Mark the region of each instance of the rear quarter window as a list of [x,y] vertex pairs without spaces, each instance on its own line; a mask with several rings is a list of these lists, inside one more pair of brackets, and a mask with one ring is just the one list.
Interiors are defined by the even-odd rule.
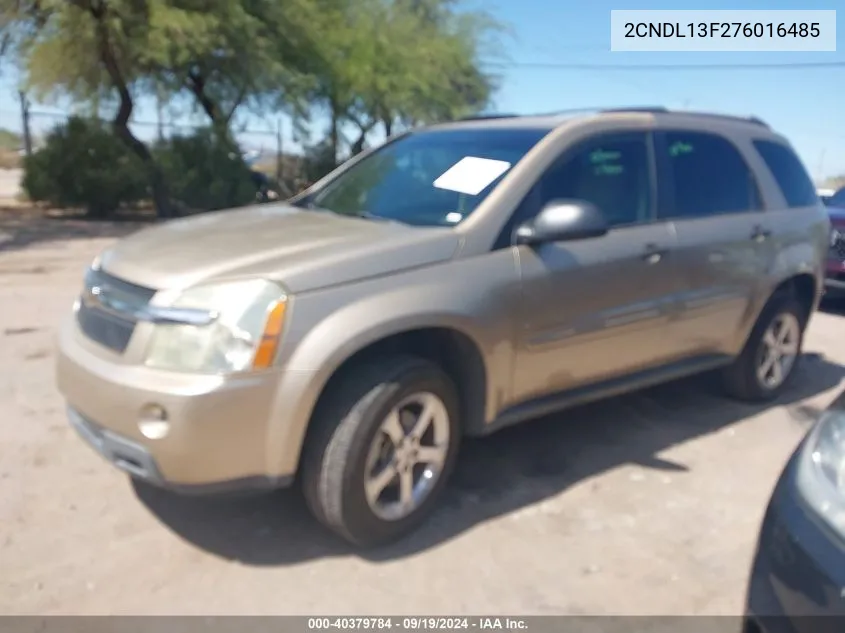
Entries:
[[776,142],[757,140],[753,144],[771,172],[790,208],[811,206],[818,203],[817,191],[802,162],[790,147]]

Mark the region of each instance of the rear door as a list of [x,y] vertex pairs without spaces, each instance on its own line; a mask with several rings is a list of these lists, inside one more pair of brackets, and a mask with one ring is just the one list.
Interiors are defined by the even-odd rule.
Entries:
[[763,208],[759,187],[751,170],[737,147],[724,136],[700,130],[665,130],[656,135],[656,149],[663,203],[658,211],[659,217],[672,221],[676,235],[676,261],[682,267],[686,288],[679,301],[675,330],[688,355],[727,353],[744,318],[765,286],[765,275],[774,256],[771,237],[773,229],[771,220]]
[[774,224],[773,243],[776,252],[782,255],[796,250],[805,252],[808,242],[816,252],[814,261],[811,255],[808,263],[820,270],[824,267],[832,285],[845,284],[845,246],[839,238],[832,243],[829,225],[830,221],[841,231],[845,231],[845,218],[833,208],[821,208],[815,187],[806,169],[790,145],[773,140],[756,139],[751,143],[767,167],[784,199],[768,205],[768,212]]

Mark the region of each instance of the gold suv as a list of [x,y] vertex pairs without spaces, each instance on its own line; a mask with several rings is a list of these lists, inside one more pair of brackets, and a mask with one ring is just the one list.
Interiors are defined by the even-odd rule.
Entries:
[[349,161],[292,201],[177,220],[136,233],[103,252],[91,266],[72,314],[61,330],[57,377],[74,427],[105,458],[137,479],[184,492],[300,484],[316,518],[360,546],[387,542],[409,532],[430,513],[454,465],[462,436],[485,434],[568,406],[719,367],[730,394],[750,400],[770,399],[787,386],[800,358],[803,333],[821,293],[831,223],[803,166],[787,141],[758,119],[631,108],[556,116],[480,118],[413,130]]

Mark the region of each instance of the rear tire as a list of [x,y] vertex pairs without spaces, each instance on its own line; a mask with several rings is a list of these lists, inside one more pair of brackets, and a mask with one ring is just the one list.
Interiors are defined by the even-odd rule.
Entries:
[[[458,453],[461,431],[457,393],[452,381],[437,365],[425,359],[409,356],[391,356],[352,369],[343,375],[317,407],[303,455],[302,484],[304,495],[312,514],[323,524],[353,544],[365,547],[387,544],[409,533],[425,520],[433,509],[453,468]],[[415,460],[424,458],[431,459],[431,463]]]
[[742,352],[731,365],[723,371],[723,383],[728,394],[737,399],[750,402],[765,402],[775,398],[788,388],[800,363],[805,328],[808,321],[807,311],[795,298],[787,296],[772,298],[762,312],[750,335]]

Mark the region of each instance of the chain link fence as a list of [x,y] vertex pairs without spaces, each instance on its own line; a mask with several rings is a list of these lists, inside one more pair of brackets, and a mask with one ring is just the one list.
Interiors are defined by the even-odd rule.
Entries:
[[[290,138],[285,140],[281,124],[277,124],[277,130],[250,128],[237,125],[232,132],[242,152],[245,161],[254,172],[261,174],[267,185],[283,199],[290,197],[311,185],[303,154]],[[178,136],[188,135],[206,126],[199,124],[135,120],[129,124],[136,136],[148,144]],[[68,121],[69,114],[32,109],[20,114],[21,128],[29,127],[32,151],[36,151],[41,147],[48,132],[54,127]],[[16,171],[21,166],[25,151],[22,131],[17,138],[11,131],[8,138],[0,138],[0,170]],[[293,146],[290,151],[285,151],[285,146]]]

